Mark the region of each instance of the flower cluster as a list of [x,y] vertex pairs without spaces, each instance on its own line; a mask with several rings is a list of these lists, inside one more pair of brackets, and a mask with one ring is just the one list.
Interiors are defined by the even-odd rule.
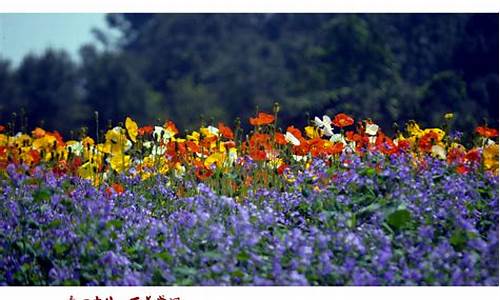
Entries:
[[[42,165],[58,174],[69,174],[90,180],[97,186],[105,182],[112,183],[117,174],[125,174],[132,177],[139,175],[143,181],[157,174],[166,174],[178,177],[194,174],[198,180],[205,181],[210,179],[229,172],[244,180],[235,180],[224,182],[232,194],[239,193],[251,184],[259,184],[253,179],[258,178],[267,183],[275,173],[282,176],[284,171],[293,167],[307,168],[314,159],[322,159],[330,165],[335,163],[341,154],[352,154],[363,156],[369,153],[378,153],[388,156],[411,153],[417,166],[429,154],[454,166],[457,172],[464,174],[478,167],[498,175],[498,130],[486,127],[476,127],[477,141],[474,147],[466,149],[456,137],[438,128],[421,129],[416,122],[408,122],[405,132],[398,132],[395,137],[388,137],[372,120],[363,120],[356,123],[353,118],[341,112],[332,119],[328,116],[316,117],[302,130],[291,125],[283,131],[278,130],[276,123],[277,115],[262,112],[248,120],[255,129],[248,136],[221,123],[216,126],[209,125],[181,136],[175,124],[171,120],[160,126],[139,126],[130,117],[126,118],[124,128],[118,126],[107,130],[103,141],[96,141],[87,135],[78,140],[65,141],[57,131],[49,132],[37,127],[30,135],[23,133],[12,135],[0,133],[0,172],[4,172],[8,164],[25,165],[31,168]],[[259,169],[248,168],[253,164],[257,164]]]
[[0,285],[498,285],[499,188],[498,167],[498,130],[483,126],[477,127],[475,143],[469,148],[461,144],[459,135],[440,128],[422,128],[415,122],[408,123],[405,131],[389,138],[373,120],[357,121],[345,114],[317,117],[303,130],[290,125],[283,132],[277,128],[276,114],[260,113],[248,120],[255,130],[246,135],[221,123],[181,135],[173,122],[168,121],[162,126],[139,126],[128,117],[122,127],[110,128],[101,141],[85,136],[78,140],[65,141],[58,133],[37,128],[30,134],[13,134],[0,126],[0,212]]

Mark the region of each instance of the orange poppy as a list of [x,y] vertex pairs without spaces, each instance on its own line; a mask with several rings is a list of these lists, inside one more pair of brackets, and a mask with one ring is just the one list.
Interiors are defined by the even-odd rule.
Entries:
[[286,138],[285,140],[285,135],[281,133],[278,133],[278,131],[275,135],[275,140],[277,144],[282,145],[286,145],[287,143]]
[[33,162],[33,164],[38,164],[41,160],[41,156],[39,152],[39,151],[32,149],[29,152],[29,154]]
[[233,139],[234,137],[233,131],[228,127],[223,124],[224,123],[219,123],[218,126],[219,131],[223,137],[224,137],[228,139]]
[[256,118],[252,118],[252,116],[249,120],[251,125],[256,126],[260,126],[264,125],[271,124],[275,119],[273,115],[261,112],[260,112]]
[[265,151],[263,150],[254,149],[252,150],[251,150],[249,154],[250,154],[251,158],[257,161],[261,161],[265,160],[267,156]]
[[383,153],[387,155],[391,155],[397,152],[398,149],[391,139],[384,135],[385,134],[380,134],[377,138],[375,143],[378,150]]
[[342,128],[354,124],[354,119],[351,117],[343,113],[338,113],[340,114],[337,114],[332,122],[335,126]]
[[419,140],[418,145],[421,151],[429,152],[436,141],[437,142],[439,139],[439,137],[437,133],[433,131],[431,131],[429,132],[422,136],[423,137]]
[[344,144],[340,142],[336,142],[331,148],[330,146],[330,153],[334,155],[336,155],[341,154],[344,148]]
[[204,180],[212,176],[213,174],[213,173],[209,168],[203,167],[197,167],[195,170],[195,174],[198,179],[203,180]]
[[187,141],[186,144],[189,151],[193,153],[198,153],[200,152],[200,148],[199,147],[195,142],[191,141]]
[[282,175],[286,169],[290,168],[289,167],[286,163],[282,163],[277,169],[277,173],[280,175]]
[[289,132],[295,137],[300,140],[302,140],[303,139],[301,131],[293,126],[289,126],[287,129],[287,132]]
[[41,138],[41,137],[45,136],[46,132],[46,131],[38,127],[34,129],[32,132],[33,137],[37,138]]
[[51,132],[47,132],[46,135],[52,136],[56,138],[57,144],[57,145],[62,146],[66,145],[65,144],[62,137],[59,133],[59,132],[55,130],[56,131]]
[[468,168],[464,165],[462,164],[456,167],[456,169],[457,173],[462,174],[467,174],[469,172],[469,168]]
[[223,145],[228,149],[234,148],[236,147],[236,143],[233,141],[226,141],[228,142],[224,142]]
[[113,183],[111,186],[106,189],[106,193],[109,197],[110,196],[114,193],[113,192],[119,195],[123,193],[125,190],[123,186],[121,184],[117,183]]
[[495,137],[496,137],[499,135],[498,130],[493,128],[489,128],[484,126],[485,127],[477,127],[475,131],[475,132],[484,137],[490,138]]
[[154,127],[150,125],[149,125],[142,127],[138,129],[138,133],[140,136],[149,135],[153,133],[154,129]]
[[174,122],[170,121],[167,121],[164,125],[165,128],[171,132],[175,134],[178,134],[179,132]]

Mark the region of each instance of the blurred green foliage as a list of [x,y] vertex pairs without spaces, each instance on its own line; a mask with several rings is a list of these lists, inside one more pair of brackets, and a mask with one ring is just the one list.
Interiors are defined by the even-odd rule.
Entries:
[[[0,60],[0,123],[10,123],[12,112],[18,112],[17,123],[32,128],[39,125],[68,134],[70,129],[86,126],[91,134],[95,131],[94,111],[99,111],[101,129],[105,129],[109,119],[114,125],[130,115],[142,124],[172,119],[183,129],[196,128],[200,123],[200,115],[232,124],[236,117],[248,118],[257,108],[270,111],[274,102],[281,103],[280,123],[301,126],[307,123],[307,116],[344,112],[359,118],[371,118],[390,132],[395,124],[415,119],[427,126],[440,126],[443,122],[443,113],[455,112],[454,128],[469,131],[486,118],[491,126],[498,126],[498,19],[498,14],[109,14],[108,25],[120,30],[123,36],[117,41],[107,38],[105,30],[94,30],[104,50],[92,45],[82,46],[80,53],[82,61],[79,65],[70,60],[66,52],[48,49],[42,56],[27,56],[18,68],[12,69],[8,62]],[[28,119],[23,121],[19,112],[24,110]]]

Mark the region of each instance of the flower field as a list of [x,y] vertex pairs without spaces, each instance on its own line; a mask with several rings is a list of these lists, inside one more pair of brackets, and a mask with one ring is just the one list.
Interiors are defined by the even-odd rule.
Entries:
[[[130,118],[100,136],[81,135],[78,139],[65,141],[57,131],[51,132],[38,128],[29,133],[16,133],[11,126],[0,126],[0,284],[9,285],[499,285],[498,130],[483,125],[475,128],[473,144],[464,147],[460,132],[453,132],[447,124],[444,128],[422,128],[415,122],[409,122],[404,130],[389,138],[373,120],[355,120],[349,115],[315,117],[305,129],[290,126],[285,130],[277,129],[277,106],[273,114],[259,113],[248,120],[253,129],[245,134],[238,123],[232,128],[221,123],[216,126],[203,124],[199,130],[181,134],[172,121],[155,126],[140,126]],[[454,116],[448,113],[443,120],[448,123]]]

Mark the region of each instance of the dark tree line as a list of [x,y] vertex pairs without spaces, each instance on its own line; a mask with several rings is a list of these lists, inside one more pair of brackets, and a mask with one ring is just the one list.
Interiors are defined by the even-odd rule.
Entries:
[[498,76],[498,14],[111,14],[107,17],[109,26],[120,30],[123,36],[118,40],[109,39],[105,30],[93,30],[104,51],[93,45],[83,45],[80,51],[81,63],[74,63],[64,51],[49,49],[41,56],[27,55],[18,68],[12,68],[7,60],[0,60],[0,123],[10,123],[12,113],[17,112],[17,123],[30,128],[41,125],[48,129],[56,129],[68,135],[70,130],[85,126],[91,134],[96,131],[94,111],[98,111],[102,130],[110,120],[114,125],[129,115],[143,124],[173,119],[181,128],[191,129],[200,125],[200,114],[206,119],[222,120],[230,124],[238,117],[245,119],[259,109],[270,110],[274,102],[280,102],[282,124],[305,125],[308,116],[345,112],[360,118],[372,118],[388,130],[393,129],[393,124],[415,119],[427,126],[441,126],[444,113],[455,112],[455,127],[468,131],[486,118],[491,126],[498,126],[499,81]]

